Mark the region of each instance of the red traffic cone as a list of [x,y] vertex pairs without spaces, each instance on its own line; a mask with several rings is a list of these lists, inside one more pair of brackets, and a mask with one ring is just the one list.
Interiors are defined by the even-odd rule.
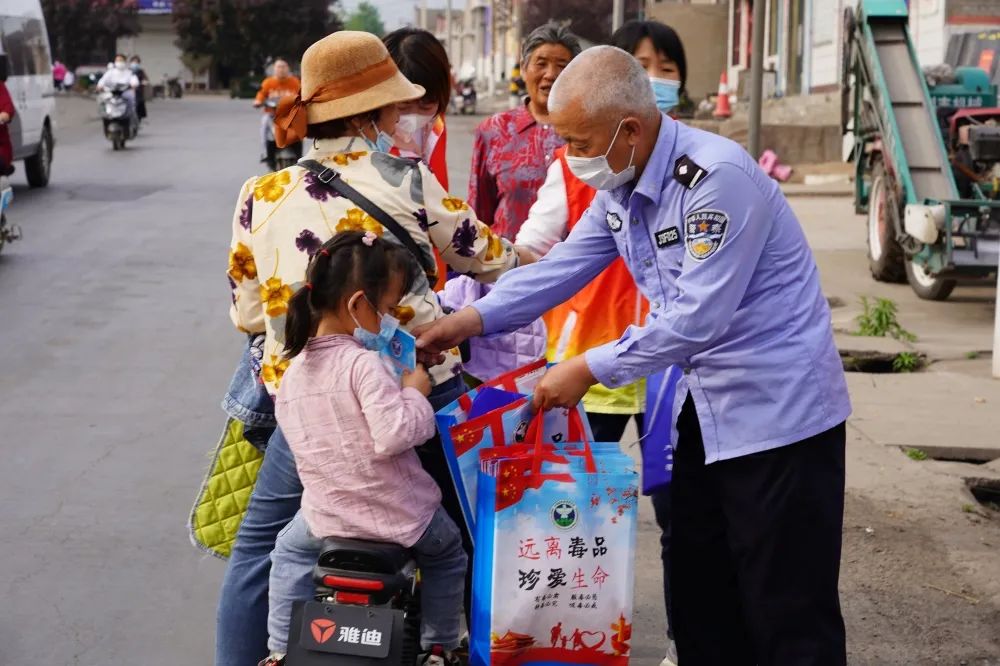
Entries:
[[723,119],[731,117],[732,114],[729,97],[727,72],[725,70],[721,73],[716,106],[713,112],[713,117]]

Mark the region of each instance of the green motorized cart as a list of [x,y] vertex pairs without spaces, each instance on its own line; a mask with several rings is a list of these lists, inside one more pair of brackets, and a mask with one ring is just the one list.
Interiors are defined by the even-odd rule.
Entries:
[[856,171],[855,203],[858,212],[867,214],[869,262],[873,277],[881,281],[907,281],[921,298],[944,301],[958,283],[994,284],[1000,255],[1000,110],[997,106],[997,89],[979,68],[961,68],[943,74],[929,86],[920,68],[909,32],[905,0],[860,0],[856,10],[845,9],[842,116],[844,133],[853,137],[853,155]]

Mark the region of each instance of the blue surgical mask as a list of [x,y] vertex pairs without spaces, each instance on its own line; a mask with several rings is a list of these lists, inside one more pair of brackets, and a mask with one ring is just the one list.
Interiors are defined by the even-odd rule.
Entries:
[[679,102],[680,81],[650,77],[651,85],[655,96],[657,107],[664,112],[670,112]]
[[[380,321],[380,330],[377,334],[370,331],[363,327],[351,312],[351,316],[356,326],[353,335],[366,349],[378,352],[386,348],[399,327],[399,320],[388,314],[382,314]],[[373,309],[377,312],[379,311],[372,305]],[[368,300],[366,296],[364,300]]]
[[363,138],[370,149],[377,152],[387,153],[394,147],[394,141],[391,136],[380,129],[373,120],[372,126],[376,133],[376,140],[373,142],[366,137]]

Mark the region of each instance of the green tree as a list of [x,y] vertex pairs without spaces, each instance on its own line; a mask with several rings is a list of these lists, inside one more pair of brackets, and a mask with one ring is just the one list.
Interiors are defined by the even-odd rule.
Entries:
[[48,31],[50,46],[54,56],[60,59],[71,68],[86,64],[103,63],[111,59],[116,51],[116,42],[119,37],[137,34],[140,30],[138,21],[136,0],[42,0],[42,7]]
[[380,15],[378,8],[366,1],[362,1],[355,10],[348,17],[345,23],[345,28],[349,30],[362,31],[369,32],[381,37],[385,34],[385,27]]
[[342,27],[336,13],[337,3],[329,0],[298,0],[291,2],[284,0],[175,0],[173,14],[178,46],[188,56],[211,58],[217,73],[224,80],[233,75],[261,74],[268,60],[275,57],[284,57],[294,64],[310,44]]

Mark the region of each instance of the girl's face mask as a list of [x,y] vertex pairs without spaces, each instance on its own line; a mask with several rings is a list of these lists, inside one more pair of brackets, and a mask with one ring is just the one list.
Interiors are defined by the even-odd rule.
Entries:
[[[364,294],[356,294],[348,304],[348,308],[353,321],[356,325],[353,335],[365,348],[374,351],[382,351],[387,347],[400,325],[397,319],[388,314],[379,313],[378,309]],[[353,313],[353,306],[359,298],[363,298],[369,303],[376,314],[380,316],[379,332],[375,333],[362,326]]]

